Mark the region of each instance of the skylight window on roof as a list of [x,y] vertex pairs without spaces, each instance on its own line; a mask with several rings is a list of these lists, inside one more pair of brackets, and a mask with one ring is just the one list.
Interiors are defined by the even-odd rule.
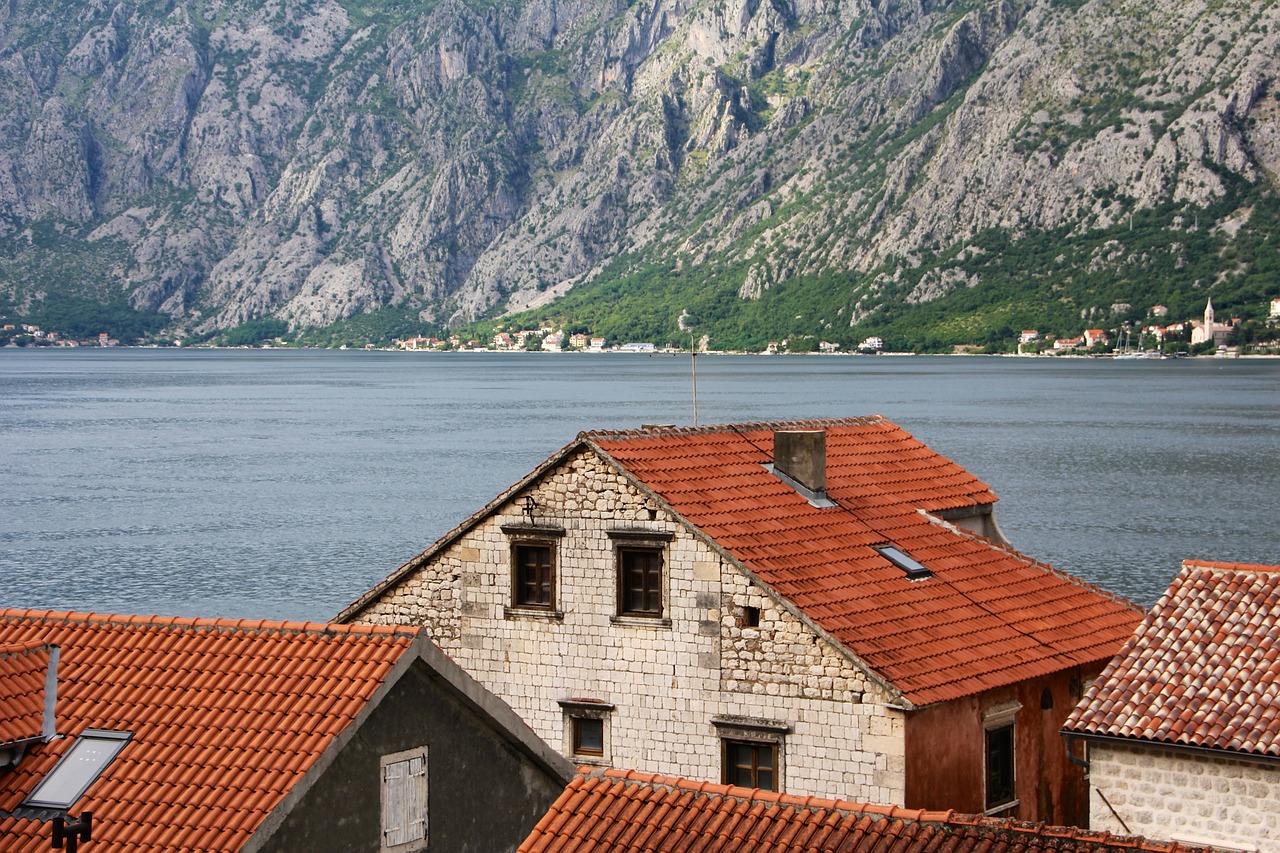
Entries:
[[24,806],[61,810],[65,811],[71,808],[130,740],[133,733],[91,729],[87,728],[24,802]]
[[908,579],[913,580],[925,579],[933,576],[932,571],[898,548],[891,545],[876,546],[878,552],[896,566],[904,571]]

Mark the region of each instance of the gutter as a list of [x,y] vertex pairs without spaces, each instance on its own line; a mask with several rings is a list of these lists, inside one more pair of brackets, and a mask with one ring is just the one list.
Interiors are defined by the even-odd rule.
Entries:
[[1168,749],[1168,750],[1224,759],[1250,762],[1273,766],[1280,763],[1280,755],[1272,755],[1242,752],[1220,748],[1167,742],[1140,738],[1101,734],[1074,732],[1063,728],[1059,733],[1066,739],[1069,755],[1072,761],[1088,770],[1089,762],[1070,754],[1070,747],[1074,739],[1132,747],[1137,746]]

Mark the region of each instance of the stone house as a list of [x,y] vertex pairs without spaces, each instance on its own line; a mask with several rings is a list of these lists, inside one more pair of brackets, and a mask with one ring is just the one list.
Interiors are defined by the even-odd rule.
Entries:
[[1001,814],[1066,823],[1083,823],[1083,775],[1068,760],[1058,731],[1069,710],[1140,618],[1131,605],[1018,553],[1004,544],[991,511],[996,498],[982,482],[881,416],[843,420],[585,433],[348,607],[338,621],[422,625],[445,651],[574,761],[814,795]]
[[518,853],[649,853],[656,850],[695,850],[707,853],[814,853],[818,851],[872,853],[1157,853],[1191,853],[1186,846],[1070,827],[1063,827],[947,811],[929,811],[812,797],[802,797],[625,771],[583,768],[521,846]]
[[74,848],[83,840],[87,851],[409,851],[514,850],[574,774],[572,765],[533,734],[507,706],[475,682],[416,629],[0,610],[0,850],[15,853]]
[[1280,851],[1280,633],[1280,567],[1189,561],[1068,719],[1063,733],[1087,744],[1092,827],[1168,837],[1186,842],[1236,850]]

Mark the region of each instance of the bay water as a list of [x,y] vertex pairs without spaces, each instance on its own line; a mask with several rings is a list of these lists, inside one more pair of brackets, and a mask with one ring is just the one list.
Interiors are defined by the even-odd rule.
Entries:
[[[582,430],[694,422],[693,378],[688,355],[417,353],[268,350],[0,350],[0,607],[323,621],[515,482]],[[987,482],[1000,498],[995,517],[1015,548],[1144,605],[1151,604],[1187,558],[1280,564],[1276,519],[1280,502],[1280,361],[1260,359],[1119,360],[967,357],[707,356],[697,358],[697,411],[700,424],[883,414]]]

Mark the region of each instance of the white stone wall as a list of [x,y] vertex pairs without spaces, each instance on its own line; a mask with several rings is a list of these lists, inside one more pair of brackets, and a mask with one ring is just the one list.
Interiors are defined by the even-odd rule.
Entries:
[[1125,825],[1130,833],[1165,840],[1176,838],[1193,841],[1255,847],[1263,853],[1280,853],[1280,763],[1257,763],[1185,751],[1095,742],[1089,745],[1090,827],[1127,835]]
[[[591,452],[571,457],[362,612],[357,622],[426,624],[439,645],[478,680],[510,704],[540,736],[569,755],[567,723],[558,699],[593,699],[614,705],[606,724],[606,763],[621,768],[720,781],[721,738],[711,719],[723,716],[759,718],[789,725],[783,748],[783,788],[792,793],[901,804],[904,793],[903,715],[885,707],[885,693],[846,658]],[[641,528],[673,534],[665,552],[667,621],[617,620],[615,550],[608,530]],[[556,608],[563,616],[529,615],[511,610],[510,539],[501,526],[528,523],[521,510],[524,493],[535,499],[535,523],[565,527],[557,543]],[[743,606],[760,608],[759,627],[740,627]]]

